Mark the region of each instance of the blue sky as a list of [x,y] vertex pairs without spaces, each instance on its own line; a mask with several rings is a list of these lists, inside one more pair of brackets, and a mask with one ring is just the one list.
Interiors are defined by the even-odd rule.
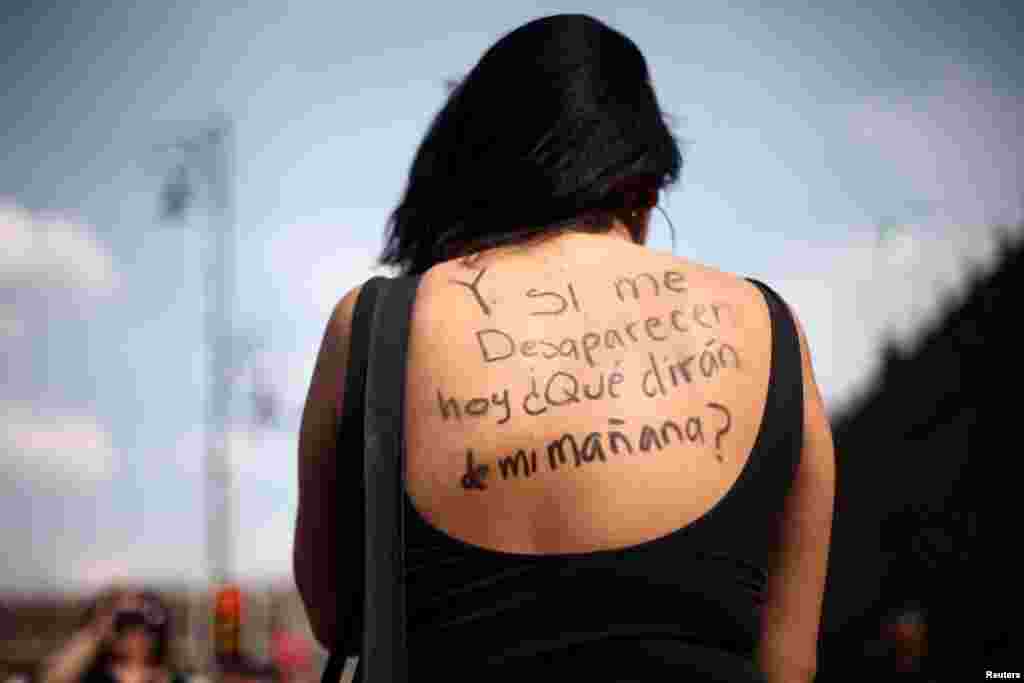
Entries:
[[[985,268],[993,256],[992,224],[1021,221],[1024,66],[1013,49],[1022,21],[1010,3],[829,3],[829,9],[792,2],[770,10],[757,3],[652,3],[645,9],[621,9],[614,3],[449,3],[179,2],[143,3],[110,0],[76,4],[9,3],[0,39],[0,240],[0,340],[7,376],[0,393],[8,428],[0,449],[1,542],[9,551],[0,589],[89,588],[117,575],[192,582],[203,581],[201,281],[197,255],[206,218],[197,212],[185,226],[157,222],[157,197],[168,159],[153,146],[191,132],[214,111],[228,112],[237,129],[238,329],[263,344],[239,377],[231,441],[238,474],[237,570],[244,579],[287,578],[296,498],[295,451],[299,414],[325,320],[340,295],[370,275],[386,216],[399,196],[414,148],[446,94],[444,80],[463,74],[500,35],[531,18],[562,11],[589,12],[632,37],[646,54],[659,97],[688,145],[682,183],[662,201],[678,232],[677,253],[775,286],[795,307],[809,334],[820,384],[833,410],[869,381],[886,333],[906,344],[963,285],[966,263]],[[284,401],[281,418],[274,428],[248,428],[246,396],[256,367],[263,367]],[[669,248],[667,227],[656,215],[652,247]],[[882,248],[875,246],[879,222],[898,226]]]

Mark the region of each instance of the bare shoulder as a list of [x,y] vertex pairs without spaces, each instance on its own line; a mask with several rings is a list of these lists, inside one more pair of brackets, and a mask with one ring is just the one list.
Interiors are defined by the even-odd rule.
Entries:
[[337,302],[325,327],[309,386],[302,416],[300,431],[300,461],[320,462],[325,458],[329,459],[338,417],[341,413],[344,384],[349,352],[349,341],[355,306],[361,289],[360,285],[349,291]]
[[326,326],[315,371],[315,379],[326,384],[335,396],[340,396],[349,353],[349,346],[353,319],[357,302],[364,285],[358,285],[347,292],[335,305]]
[[675,257],[673,260],[680,264],[690,275],[690,277],[696,279],[707,288],[717,290],[718,293],[741,297],[745,296],[752,300],[756,300],[758,296],[758,288],[745,277],[737,274],[726,271],[711,265],[687,259]]
[[746,277],[703,263],[680,257],[671,256],[671,261],[684,271],[693,288],[702,296],[712,300],[726,302],[734,311],[735,324],[748,333],[766,333],[770,328],[770,315],[768,305],[760,289]]
[[[734,291],[736,296],[749,304],[747,308],[756,308],[763,310],[763,320],[765,325],[770,325],[770,316],[768,307],[760,288],[755,285],[747,279],[739,276],[703,266],[709,272],[713,274],[717,286]],[[781,292],[776,292],[781,299],[794,323],[799,341],[805,377],[809,380],[808,387],[814,390],[814,397],[819,399],[811,361],[811,352],[803,325],[792,302],[788,301]],[[766,282],[768,286],[772,286],[771,282]]]
[[347,340],[351,332],[351,326],[357,301],[364,285],[360,284],[352,288],[338,300],[333,309],[327,325],[326,334],[337,340]]
[[[745,303],[745,308],[749,311],[758,311],[754,327],[760,327],[766,330],[770,329],[771,319],[768,305],[760,288],[745,278],[704,266],[706,270],[711,273],[716,285],[732,292],[736,299]],[[812,362],[812,355],[804,327],[792,302],[786,300],[782,293],[777,292],[793,321],[798,337],[801,354],[803,372],[805,379],[805,392],[810,392],[809,397],[818,403],[822,401],[815,377]],[[772,286],[770,282],[766,282],[768,286]]]

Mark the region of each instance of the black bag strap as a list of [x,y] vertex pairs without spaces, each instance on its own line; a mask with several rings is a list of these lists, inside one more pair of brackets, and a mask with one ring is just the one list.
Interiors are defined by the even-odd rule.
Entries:
[[366,504],[366,546],[364,624],[362,656],[359,665],[362,680],[374,683],[406,683],[408,674],[404,540],[404,454],[403,423],[408,344],[412,307],[420,278],[413,276],[391,280],[382,288],[374,314],[367,362],[365,432]]
[[[390,279],[375,276],[363,286],[354,311],[346,383],[345,405],[338,435],[339,449],[363,449],[362,471],[352,473],[361,483],[358,496],[350,504],[339,506],[339,513],[349,515],[346,526],[362,523],[365,533],[361,540],[364,563],[353,572],[354,590],[338,592],[338,614],[350,616],[335,648],[331,652],[321,682],[338,683],[348,657],[359,657],[354,681],[405,683],[408,677],[406,635],[404,549],[404,443],[402,439],[409,325],[419,276]],[[347,457],[346,462],[360,462]]]
[[[365,518],[364,427],[367,362],[371,327],[379,293],[387,280],[382,277],[374,277],[362,286],[354,310],[349,343],[349,349],[345,380],[343,410],[335,439],[339,470],[338,481],[358,482],[353,495],[338,496],[339,528],[365,529]],[[362,646],[364,597],[364,563],[360,561],[352,566],[349,585],[340,587],[336,595],[338,615],[346,619],[340,625],[341,631],[330,653],[322,678],[322,683],[338,683],[348,657],[358,657]],[[354,540],[357,545],[351,553],[358,558],[365,558],[365,533]],[[353,457],[357,452],[361,457]]]

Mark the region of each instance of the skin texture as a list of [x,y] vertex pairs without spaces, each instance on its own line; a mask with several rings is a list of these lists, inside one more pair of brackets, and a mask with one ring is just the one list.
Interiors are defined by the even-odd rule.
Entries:
[[[423,276],[414,306],[406,389],[406,486],[415,507],[428,523],[462,541],[500,552],[536,554],[586,552],[630,546],[660,537],[697,520],[728,492],[742,471],[760,429],[770,370],[770,317],[762,293],[743,279],[697,263],[651,251],[629,241],[629,229],[618,221],[608,234],[565,233],[534,244],[501,248],[438,264]],[[813,678],[834,492],[834,459],[830,433],[801,330],[805,388],[805,443],[793,489],[778,520],[778,544],[770,577],[758,661],[773,682]],[[299,447],[300,498],[295,541],[295,577],[317,638],[329,648],[343,615],[336,614],[333,587],[345,578],[345,558],[333,539],[363,532],[335,521],[336,457],[362,457],[334,452],[356,288],[341,299],[327,325],[304,410]],[[648,454],[632,459],[611,453],[610,432],[623,433],[637,451],[646,443]],[[570,438],[602,447],[581,453],[548,448],[551,443]],[[650,213],[640,215],[645,233]]]
[[779,522],[779,541],[773,569],[769,576],[768,595],[762,618],[762,641],[758,656],[759,663],[772,682],[813,681],[817,664],[817,644],[831,533],[836,481],[835,454],[831,431],[824,404],[814,378],[810,352],[803,327],[798,320],[803,366],[805,406],[803,451],[792,489]]

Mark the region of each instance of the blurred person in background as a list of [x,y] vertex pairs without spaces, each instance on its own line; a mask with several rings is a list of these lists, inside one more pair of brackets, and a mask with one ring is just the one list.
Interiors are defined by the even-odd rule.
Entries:
[[[403,446],[409,679],[645,681],[675,680],[786,683],[814,679],[835,489],[833,441],[802,326],[782,298],[765,284],[646,246],[653,208],[681,171],[681,153],[660,109],[645,59],[634,41],[590,16],[558,15],[531,21],[498,40],[453,90],[415,153],[406,191],[392,217],[381,263],[415,278],[408,353],[398,442]],[[332,652],[335,671],[351,616],[362,607],[360,520],[363,442],[382,435],[362,434],[361,368],[348,360],[371,324],[366,284],[343,296],[327,324],[303,412],[299,441],[299,500],[294,549],[295,577],[316,637]]]
[[171,670],[169,656],[171,629],[168,609],[154,592],[114,588],[105,592],[89,607],[80,626],[61,649],[49,656],[42,665],[39,676],[40,683],[186,683],[187,678],[183,673]]
[[270,646],[271,658],[281,683],[308,683],[316,678],[313,668],[313,646],[304,634],[288,629],[282,621],[276,619],[271,626]]
[[927,612],[916,605],[910,605],[888,615],[881,625],[881,637],[889,645],[893,668],[900,673],[919,673],[928,651]]
[[280,680],[279,672],[273,664],[261,662],[243,653],[218,659],[219,683],[275,683]]

